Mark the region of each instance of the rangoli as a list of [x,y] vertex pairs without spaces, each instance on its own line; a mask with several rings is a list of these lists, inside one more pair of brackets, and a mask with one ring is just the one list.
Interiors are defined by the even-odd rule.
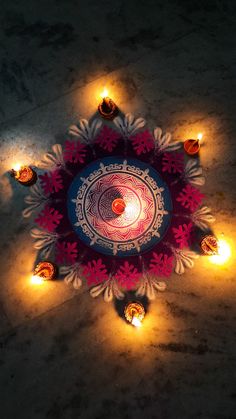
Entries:
[[[141,118],[136,119],[128,113],[125,117],[118,116],[112,121],[104,121],[96,118],[89,122],[83,119],[69,129],[68,136],[63,146],[56,144],[40,163],[38,171],[39,182],[31,188],[31,193],[25,199],[28,206],[22,214],[26,217],[30,217],[35,225],[31,232],[41,259],[55,262],[66,282],[78,289],[83,283],[88,284],[92,297],[103,293],[105,301],[110,301],[114,298],[122,299],[127,290],[133,290],[140,296],[145,295],[152,300],[158,290],[163,291],[166,286],[166,281],[173,271],[182,275],[186,268],[192,268],[198,255],[193,249],[199,241],[195,238],[208,229],[208,223],[214,220],[209,208],[202,206],[203,195],[198,188],[205,184],[198,158],[187,156],[181,142],[172,141],[169,133],[163,134],[161,128],[156,128],[152,131],[146,128],[145,120]],[[120,210],[116,212],[114,204],[120,205]]]

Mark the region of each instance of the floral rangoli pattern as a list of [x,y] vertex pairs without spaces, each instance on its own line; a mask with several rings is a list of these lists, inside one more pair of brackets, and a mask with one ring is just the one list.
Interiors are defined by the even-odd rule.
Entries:
[[[82,241],[93,247],[99,252],[123,257],[137,254],[155,245],[163,236],[170,222],[171,217],[172,205],[169,190],[157,173],[147,165],[143,166],[138,160],[124,160],[117,157],[113,157],[99,160],[86,167],[85,172],[90,174],[85,178],[83,171],[75,178],[70,187],[68,195],[68,215]],[[119,197],[125,200],[126,208],[122,215],[117,216],[113,213],[111,205],[113,200]]]
[[[155,298],[157,292],[165,290],[167,281],[173,271],[180,275],[193,266],[198,255],[194,250],[200,234],[207,230],[214,219],[209,208],[201,205],[204,195],[199,189],[205,182],[198,159],[187,156],[184,151],[183,144],[172,140],[169,133],[163,134],[159,127],[149,130],[144,119],[128,114],[123,117],[118,116],[112,121],[97,119],[90,121],[83,119],[77,124],[70,127],[64,145],[55,144],[50,152],[45,155],[38,168],[38,183],[30,188],[30,193],[25,199],[27,206],[22,213],[24,217],[32,217],[33,224],[31,231],[40,259],[55,261],[59,268],[59,272],[67,284],[71,284],[77,289],[85,282],[90,288],[90,292],[93,297],[103,294],[106,301],[123,298],[127,290],[134,290],[138,296],[146,296],[150,299]],[[118,216],[112,212],[111,203],[116,198],[122,198],[126,205],[125,212]]]

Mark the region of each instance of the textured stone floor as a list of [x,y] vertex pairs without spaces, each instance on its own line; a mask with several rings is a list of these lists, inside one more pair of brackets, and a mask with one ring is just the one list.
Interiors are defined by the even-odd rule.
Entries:
[[[1,210],[0,345],[0,419],[80,418],[85,419],[128,419],[145,417],[155,419],[236,419],[236,305],[235,257],[236,223],[235,205],[236,127],[235,111],[236,107],[235,75],[236,67],[236,3],[232,1],[151,1],[64,0],[1,1],[0,17],[0,184]],[[6,173],[16,160],[35,164],[53,143],[63,141],[67,127],[82,117],[90,118],[96,110],[99,93],[106,84],[122,111],[144,116],[151,127],[158,125],[171,131],[175,138],[183,139],[202,131],[206,141],[200,153],[207,181],[204,190],[207,205],[211,207],[217,218],[214,227],[216,234],[223,232],[232,247],[232,259],[220,269],[202,257],[193,269],[181,277],[171,276],[167,291],[151,303],[143,328],[137,331],[127,326],[119,316],[114,305],[91,299],[86,290],[74,291],[61,282],[49,283],[40,288],[33,287],[29,281],[35,257],[27,221],[21,217],[26,190],[13,182]]]

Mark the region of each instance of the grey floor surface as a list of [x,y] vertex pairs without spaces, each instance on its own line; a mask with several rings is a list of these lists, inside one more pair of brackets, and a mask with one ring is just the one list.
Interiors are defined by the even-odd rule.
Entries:
[[[235,278],[236,200],[235,186],[236,146],[236,96],[235,85],[236,63],[236,1],[171,0],[167,1],[136,0],[118,1],[74,0],[8,1],[2,0],[0,6],[0,180],[1,213],[0,340],[0,419],[72,419],[131,419],[135,418],[160,419],[236,419],[236,282]],[[93,300],[86,290],[75,291],[62,282],[48,283],[40,288],[32,287],[29,280],[35,258],[28,222],[21,215],[27,191],[11,180],[7,172],[16,160],[36,164],[53,143],[64,141],[67,127],[82,117],[90,118],[96,110],[99,94],[106,85],[122,111],[145,117],[151,127],[158,125],[173,133],[174,138],[185,139],[203,131],[205,140],[201,153],[201,160],[207,180],[204,190],[206,201],[216,216],[214,227],[216,234],[224,233],[232,248],[232,259],[220,269],[202,257],[193,269],[180,278],[173,274],[169,281],[168,290],[152,302],[142,330],[133,330],[119,317],[113,304],[105,304],[102,299]]]

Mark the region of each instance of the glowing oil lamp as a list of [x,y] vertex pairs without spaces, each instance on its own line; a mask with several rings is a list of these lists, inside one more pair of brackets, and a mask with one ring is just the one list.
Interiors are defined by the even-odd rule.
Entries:
[[226,240],[222,239],[223,238],[217,239],[215,236],[209,235],[205,237],[204,237],[201,242],[201,248],[204,254],[211,257],[209,258],[210,262],[218,265],[222,265],[227,262],[231,255],[231,250],[230,246],[227,242]]
[[118,113],[118,108],[114,101],[108,96],[108,90],[106,89],[105,88],[101,95],[102,99],[98,107],[98,110],[102,117],[106,119],[112,120]]
[[197,137],[197,139],[189,139],[185,141],[184,142],[184,149],[187,154],[191,156],[197,155],[199,153],[200,147],[200,143],[202,139],[203,135],[202,133],[199,133]]
[[15,180],[19,182],[21,184],[26,186],[30,186],[34,184],[35,183],[37,179],[37,175],[35,171],[29,166],[24,165],[16,164],[12,170],[11,172],[11,176],[15,178]]
[[32,283],[35,284],[39,285],[43,283],[43,281],[56,279],[55,278],[56,274],[56,269],[55,265],[50,262],[44,261],[43,262],[39,262],[35,268],[31,280]]
[[115,214],[120,215],[122,215],[124,213],[126,206],[126,205],[123,199],[121,198],[117,198],[113,200],[112,205],[112,210]]
[[126,320],[134,326],[137,327],[141,327],[142,325],[142,321],[145,315],[145,311],[143,305],[139,302],[131,302],[126,305],[124,312]]
[[204,254],[209,256],[216,255],[217,255],[218,251],[218,242],[215,236],[211,235],[206,235],[202,240],[200,244],[202,250]]
[[231,255],[231,249],[229,245],[225,240],[221,239],[219,239],[218,242],[218,251],[216,255],[211,256],[210,261],[215,264],[220,265],[222,265],[227,262]]

